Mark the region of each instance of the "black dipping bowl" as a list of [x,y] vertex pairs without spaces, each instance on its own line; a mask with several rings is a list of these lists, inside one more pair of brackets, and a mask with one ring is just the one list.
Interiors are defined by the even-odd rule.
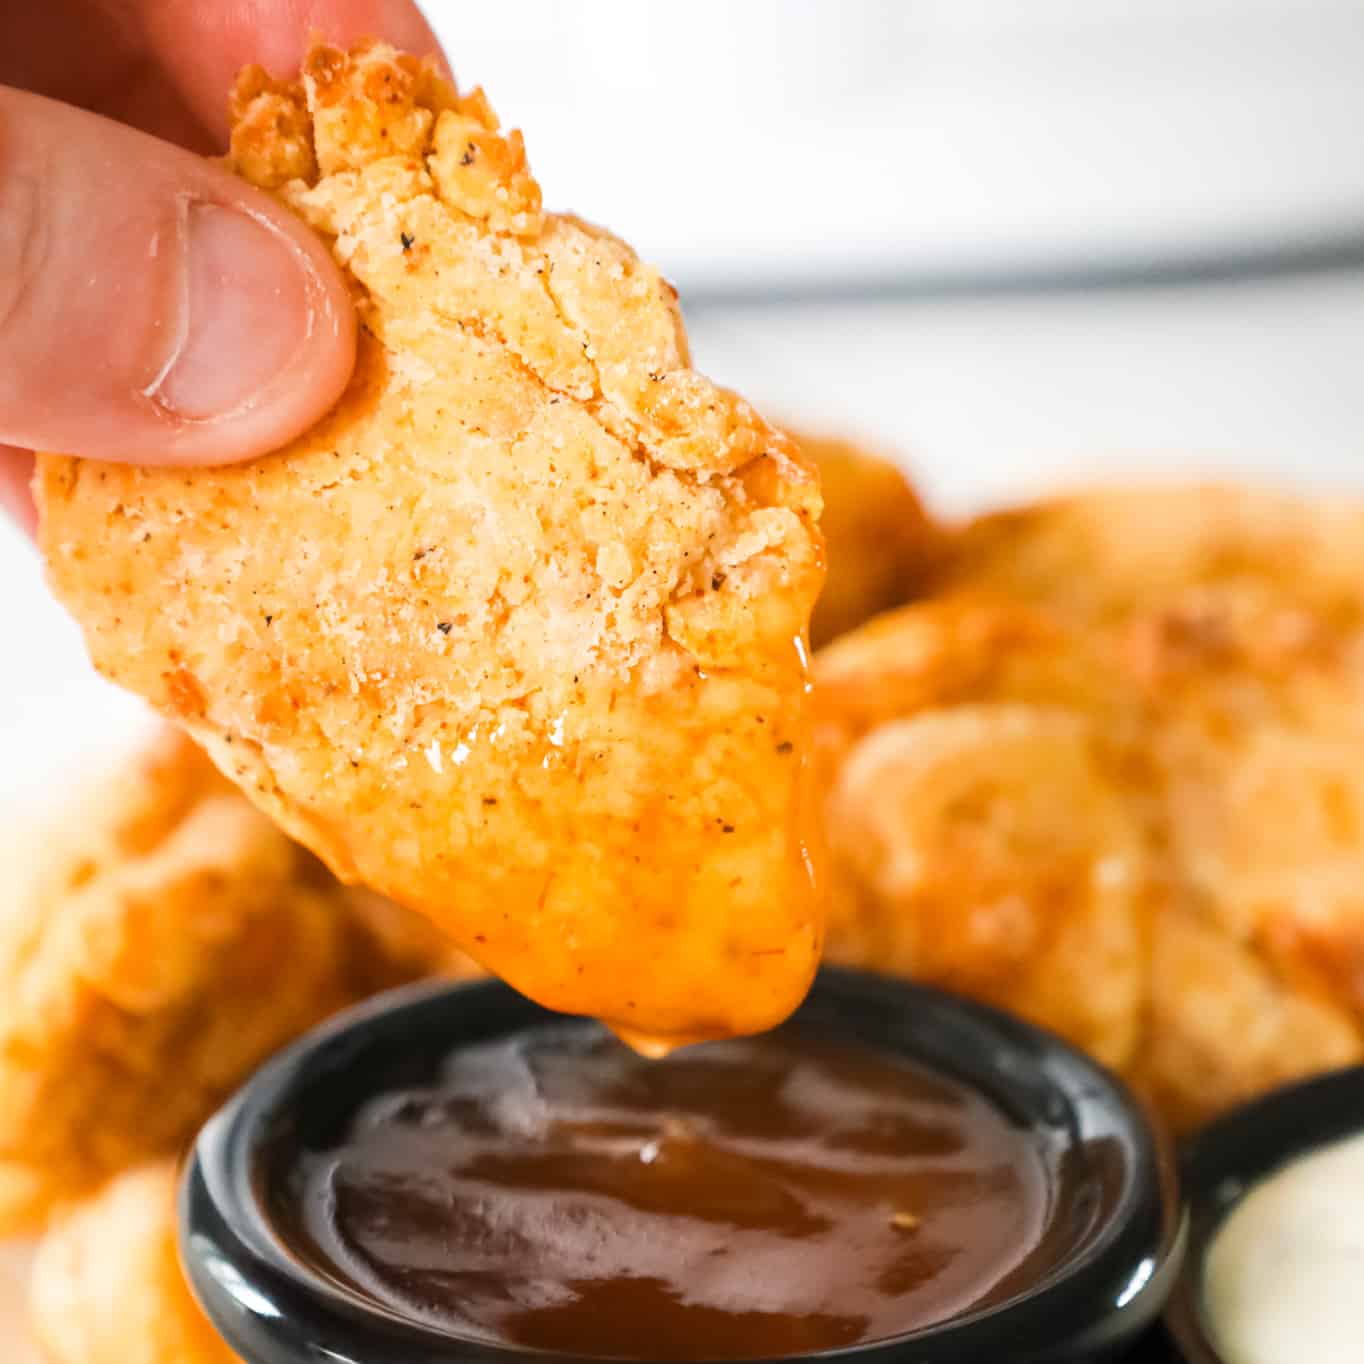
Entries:
[[[1066,1189],[1047,1237],[1054,1253],[1036,1278],[999,1303],[893,1339],[798,1358],[900,1364],[1076,1364],[1118,1357],[1160,1311],[1178,1270],[1185,1236],[1171,1159],[1131,1096],[1111,1074],[1056,1038],[1002,1013],[934,990],[862,974],[825,969],[788,1028],[888,1050],[964,1081],[1034,1133]],[[582,1358],[462,1339],[411,1320],[322,1271],[292,1251],[272,1218],[266,1195],[271,1171],[285,1167],[292,1152],[327,1143],[362,1100],[376,1091],[429,1076],[454,1047],[500,1038],[553,1016],[498,982],[412,987],[370,1001],[305,1037],[262,1069],[202,1131],[184,1178],[180,1206],[181,1253],[194,1291],[218,1330],[249,1364],[529,1364]]]
[[1282,1088],[1235,1110],[1201,1130],[1185,1147],[1181,1162],[1190,1218],[1189,1250],[1168,1305],[1167,1324],[1189,1364],[1224,1364],[1204,1321],[1203,1284],[1207,1252],[1223,1221],[1244,1194],[1283,1165],[1322,1146],[1364,1130],[1364,1066],[1355,1066]]

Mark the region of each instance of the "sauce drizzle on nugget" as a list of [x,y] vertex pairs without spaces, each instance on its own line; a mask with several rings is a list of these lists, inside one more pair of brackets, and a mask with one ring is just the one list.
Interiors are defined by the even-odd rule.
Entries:
[[823,574],[818,477],[793,444],[741,399],[692,370],[673,289],[616,238],[577,219],[544,213],[519,133],[503,133],[482,91],[461,92],[426,64],[369,41],[349,50],[315,46],[297,83],[244,71],[233,98],[232,166],[289,204],[323,236],[354,283],[362,334],[355,380],[337,408],[302,438],[250,466],[184,472],[43,457],[37,482],[51,583],[81,624],[96,665],[185,726],[258,804],[347,881],[360,881],[430,916],[482,963],[546,1006],[596,1015],[643,1046],[761,1030],[782,1020],[802,998],[817,962],[822,928],[813,875],[804,638]]

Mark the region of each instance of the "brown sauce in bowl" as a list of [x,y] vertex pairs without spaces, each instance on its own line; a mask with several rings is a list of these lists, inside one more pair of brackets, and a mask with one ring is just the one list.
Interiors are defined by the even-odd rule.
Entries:
[[430,1085],[383,1092],[357,1110],[334,1145],[297,1155],[276,1193],[277,1207],[303,1254],[391,1311],[453,1334],[507,1346],[655,1360],[763,1357],[826,1350],[897,1335],[1009,1297],[1047,1233],[1053,1190],[1048,1164],[1028,1132],[974,1090],[949,1077],[869,1047],[820,1043],[793,1031],[690,1048],[660,1061],[645,1061],[593,1026],[552,1023],[502,1040],[457,1049]]

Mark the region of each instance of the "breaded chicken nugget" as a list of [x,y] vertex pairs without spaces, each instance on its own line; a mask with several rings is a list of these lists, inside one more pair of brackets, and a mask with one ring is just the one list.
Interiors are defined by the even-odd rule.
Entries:
[[907,601],[932,562],[938,542],[938,533],[905,473],[894,462],[846,439],[794,432],[802,452],[814,462],[820,474],[824,505],[821,526],[826,542],[828,574],[811,621],[811,641],[816,649],[875,615]]
[[82,624],[96,665],[187,727],[251,798],[337,872],[427,913],[480,961],[541,1002],[662,1039],[754,1031],[779,1022],[803,996],[818,958],[821,928],[807,844],[805,631],[822,576],[818,479],[795,446],[742,400],[692,371],[673,290],[619,240],[574,218],[543,214],[519,134],[503,134],[482,92],[461,93],[426,66],[375,43],[345,51],[316,46],[298,84],[245,72],[235,95],[232,164],[277,193],[328,239],[354,282],[363,333],[355,382],[331,416],[278,453],[245,467],[174,472],[45,456],[36,479],[52,586]]
[[1146,776],[1129,790],[1149,789],[1148,812],[1161,859],[1166,909],[1158,918],[1149,1023],[1139,1072],[1167,1113],[1185,1125],[1282,1079],[1359,1058],[1364,1017],[1364,628],[1364,505],[1233,489],[1167,488],[1087,495],[988,518],[967,530],[948,555],[951,585],[1004,592],[1086,633],[1139,705]]
[[1218,1113],[1278,1085],[1364,1058],[1359,1022],[1324,997],[1296,990],[1246,944],[1184,909],[1176,908],[1155,919],[1147,1021],[1142,1041],[1129,1070],[1130,1077],[1176,1130],[1186,1130]]
[[182,1274],[177,1254],[175,1209],[177,1170],[173,1158],[136,1167],[116,1177],[91,1197],[60,1212],[42,1242],[35,1261],[30,1294],[31,1331],[50,1364],[237,1364],[237,1359],[198,1307]]
[[1246,489],[1188,487],[1088,495],[986,519],[967,531],[952,554],[954,582],[1009,591],[1096,632],[1153,715],[1148,749],[1160,769],[1171,854],[1205,917],[1236,942],[1250,946],[1298,989],[1327,997],[1364,1019],[1364,570],[1364,504],[1348,499],[1310,499]]
[[1328,610],[1302,600],[1296,587],[1240,582],[1192,589],[1172,596],[1163,608],[1137,615],[1116,634],[1115,648],[1157,717],[1150,750],[1162,773],[1170,850],[1206,923],[1255,953],[1288,990],[1329,1003],[1364,1021],[1364,632],[1344,624],[1337,604]]
[[967,592],[941,596],[884,613],[819,652],[814,671],[817,683],[816,748],[822,760],[845,752],[849,744],[878,725],[928,709],[966,702],[1002,701],[1051,707],[1062,706],[1084,712],[1127,708],[1114,689],[1116,679],[1069,629],[1047,612],[997,596]]
[[1354,622],[1359,620],[1361,547],[1364,543],[1364,505],[1349,499],[1308,499],[1261,489],[1212,485],[1161,485],[1080,493],[984,516],[946,541],[932,577],[937,591],[966,587],[1045,604],[1072,619],[1093,622],[1128,619],[1136,612],[1164,605],[1172,595],[1194,587],[1251,582],[1290,584],[1298,599]]
[[1146,989],[1150,902],[1143,826],[1123,798],[1122,714],[1101,670],[1063,630],[1024,606],[950,598],[900,609],[852,633],[815,660],[833,893],[828,936],[829,958],[932,982],[1001,1005],[1058,1031],[1112,1065],[1127,1064],[1137,1043]]
[[80,1194],[133,1162],[177,1148],[264,1057],[337,1008],[383,987],[453,966],[438,936],[397,908],[347,890],[249,804],[184,736],[168,733],[148,754],[89,791],[50,828],[15,837],[1,864],[10,900],[0,918],[0,1235],[36,1225],[54,1200]]

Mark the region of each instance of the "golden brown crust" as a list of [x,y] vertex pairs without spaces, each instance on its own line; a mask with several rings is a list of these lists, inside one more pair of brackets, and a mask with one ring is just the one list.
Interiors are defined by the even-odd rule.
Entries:
[[1039,602],[1075,621],[1121,620],[1147,609],[1161,609],[1173,595],[1204,587],[1253,583],[1290,584],[1295,595],[1331,616],[1359,622],[1359,545],[1364,542],[1364,507],[1349,499],[1309,499],[1257,488],[1194,484],[1176,484],[1078,493],[984,516],[951,537],[934,576],[935,590],[969,587]]
[[821,524],[826,543],[828,574],[811,620],[811,643],[816,649],[874,616],[908,600],[935,559],[939,534],[905,473],[894,462],[848,440],[799,432],[794,436],[805,455],[813,461],[820,474],[824,506]]
[[1364,1020],[1364,636],[1356,626],[1343,624],[1337,604],[1328,608],[1305,601],[1291,578],[1280,582],[1216,584],[1177,594],[1161,609],[1140,613],[1114,633],[1114,650],[1156,714],[1150,752],[1162,775],[1170,851],[1203,924],[1249,952],[1284,994],[1328,1007],[1358,1024]]
[[1178,908],[1157,918],[1150,976],[1149,1016],[1143,1042],[1130,1070],[1131,1078],[1176,1129],[1186,1130],[1216,1114],[1276,1086],[1324,1070],[1359,1062],[1364,1056],[1359,1021],[1321,995],[1294,991],[1250,945]]
[[183,1277],[177,1253],[175,1203],[177,1170],[170,1159],[124,1172],[85,1201],[62,1210],[45,1236],[35,1261],[30,1293],[30,1327],[49,1364],[240,1364],[197,1305]]
[[884,613],[819,652],[816,664],[818,749],[842,748],[875,726],[926,709],[967,702],[1004,701],[1098,711],[1114,700],[1112,675],[1065,625],[1043,610],[996,595],[964,592],[944,595]]
[[[315,48],[297,86],[242,77],[233,164],[279,194],[326,236],[357,286],[363,333],[357,377],[336,411],[295,443],[250,466],[180,473],[43,457],[37,484],[52,585],[82,623],[96,665],[185,725],[259,805],[337,871],[427,912],[480,960],[543,1002],[663,1036],[763,1028],[786,1014],[806,989],[821,937],[800,836],[805,689],[798,645],[822,576],[818,480],[794,446],[742,401],[690,369],[673,291],[621,242],[572,218],[541,214],[518,139],[502,135],[481,94],[462,95],[425,66],[371,43],[349,52]],[[318,174],[309,174],[298,129],[307,126]]]
[[168,732],[143,756],[85,791],[49,828],[13,831],[2,865],[10,902],[0,920],[0,1235],[37,1224],[54,1200],[74,1196],[148,1155],[176,1150],[263,1057],[335,1009],[380,988],[449,967],[444,943],[397,908],[361,900],[251,807],[186,738]]
[[[916,733],[932,733],[989,704],[1055,705],[1100,719],[1106,781],[1145,848],[1152,958],[1138,993],[1141,1023],[1123,1064],[1173,1122],[1184,1127],[1283,1079],[1364,1057],[1364,580],[1359,570],[1364,508],[1347,500],[1320,502],[1249,490],[1196,487],[1085,494],[983,518],[950,541],[936,571],[937,598],[871,623],[819,655],[821,755],[832,777],[835,886],[845,903],[850,864],[857,897],[831,920],[831,949],[902,957],[911,971],[924,959],[924,939],[947,945],[933,970],[991,998],[991,952],[967,941],[980,879],[995,871],[993,902],[1032,903],[1051,866],[1046,854],[1007,862],[987,840],[954,861],[953,782],[876,739],[893,717],[911,717]],[[1065,764],[1037,759],[1035,775],[1008,765],[1002,740],[996,794],[1011,827],[1043,829],[1048,808],[1078,836],[1090,830],[1095,853],[1113,834],[1094,822],[1099,797],[1077,778],[1069,802],[1053,788]],[[964,747],[957,766],[994,782],[991,744],[978,720],[980,743]],[[1027,950],[1024,965],[1047,998],[1065,999],[1067,982],[1052,979],[1044,955]],[[867,868],[879,848],[892,850],[912,877]],[[1110,989],[1111,962],[1097,954],[1089,985],[1096,997]],[[871,921],[881,935],[873,949],[858,945],[858,923]],[[1072,898],[1087,884],[1080,873],[1065,874]],[[1121,975],[1118,997],[1131,998],[1130,974]],[[862,750],[875,742],[883,751],[875,763]],[[1005,815],[972,831],[983,839]],[[838,795],[857,776],[856,799]]]
[[820,756],[827,779],[826,810],[834,900],[827,934],[830,959],[904,974],[989,1000],[1057,1030],[1112,1065],[1132,1059],[1143,1017],[1151,904],[1147,847],[1141,820],[1123,799],[1126,736],[1132,723],[1112,693],[1106,673],[1065,630],[1028,607],[986,599],[949,598],[902,608],[871,623],[817,656]]
[[311,180],[318,174],[310,125],[300,83],[274,80],[260,67],[252,66],[241,72],[228,103],[231,128],[229,164],[238,174],[261,188],[276,189],[295,179]]
[[[1160,783],[1165,843],[1195,930],[1223,935],[1228,956],[1242,954],[1244,991],[1276,992],[1280,1004],[1265,1016],[1331,1016],[1330,1045],[1282,1048],[1277,1071],[1226,1036],[1226,1093],[1246,1093],[1257,1075],[1297,1073],[1339,1058],[1342,1028],[1357,1030],[1364,1017],[1364,659],[1364,507],[1349,499],[1316,500],[1249,489],[1197,487],[1082,496],[985,522],[966,534],[957,559],[969,582],[1003,583],[1092,632],[1153,716],[1146,746]],[[1201,1029],[1197,1049],[1206,1054],[1213,1029]],[[1230,983],[1221,1007],[1234,1010]],[[1202,1016],[1220,1016],[1209,998]]]

